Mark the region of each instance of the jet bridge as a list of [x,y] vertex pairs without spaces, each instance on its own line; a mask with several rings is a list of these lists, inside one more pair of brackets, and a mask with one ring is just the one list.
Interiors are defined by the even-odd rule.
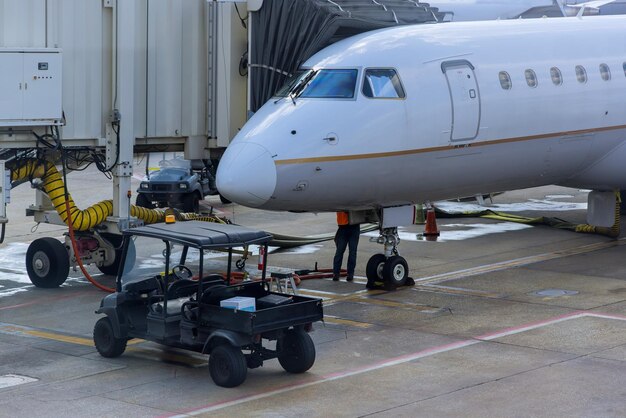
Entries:
[[[130,226],[164,220],[165,210],[153,211],[133,206],[132,173],[143,171],[133,164],[133,155],[152,152],[183,151],[186,159],[211,159],[216,161],[250,114],[258,109],[308,57],[332,42],[365,31],[398,24],[437,22],[443,16],[427,4],[411,0],[309,0],[294,2],[290,0],[215,0],[83,0],[0,0],[0,171],[5,174],[0,185],[0,206],[5,209],[10,187],[29,181],[35,188],[34,202],[25,210],[37,222],[68,224],[70,231],[63,244],[53,238],[36,239],[29,248],[26,263],[30,278],[37,286],[54,287],[64,282],[71,265],[94,264],[107,275],[118,272],[120,232]],[[81,210],[75,205],[64,183],[65,172],[83,169],[91,163],[113,180],[111,198]],[[6,223],[6,211],[0,210],[0,225]]]

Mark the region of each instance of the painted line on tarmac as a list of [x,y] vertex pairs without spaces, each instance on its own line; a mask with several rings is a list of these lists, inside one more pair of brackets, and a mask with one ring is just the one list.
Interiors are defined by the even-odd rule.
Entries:
[[[19,308],[39,304],[45,304],[51,301],[56,301],[65,299],[78,297],[89,294],[88,292],[78,292],[69,294],[52,297],[43,297],[32,300],[28,302],[2,307],[0,307],[0,311]],[[33,287],[31,286],[27,286],[28,288]]]
[[618,240],[591,244],[569,249],[540,254],[511,260],[450,272],[415,279],[416,284],[422,285],[427,284],[435,284],[451,280],[465,278],[471,276],[509,269],[561,258],[587,253],[618,246],[626,245],[626,242],[623,238]]
[[324,315],[324,322],[339,325],[346,325],[365,329],[373,326],[373,324],[369,323],[351,320],[341,318],[334,316],[328,315]]
[[315,377],[296,383],[279,386],[247,395],[240,396],[212,403],[198,408],[183,410],[161,416],[171,418],[179,418],[203,414],[278,395],[316,385],[346,378],[410,362],[416,360],[490,341],[507,336],[517,334],[570,320],[589,317],[613,320],[626,321],[626,316],[602,313],[580,312],[575,312],[515,327],[508,328],[468,339],[430,348],[413,353],[384,360],[365,366],[349,370],[331,373]]

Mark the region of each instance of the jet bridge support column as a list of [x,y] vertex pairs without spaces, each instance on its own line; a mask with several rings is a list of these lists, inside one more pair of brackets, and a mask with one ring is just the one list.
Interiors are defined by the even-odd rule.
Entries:
[[113,220],[122,230],[130,217],[130,203],[131,181],[133,170],[134,122],[134,114],[136,65],[135,61],[136,33],[135,23],[138,18],[138,2],[119,1],[114,3],[114,27],[113,76],[113,103],[110,119],[107,125],[107,165],[117,164],[113,170]]

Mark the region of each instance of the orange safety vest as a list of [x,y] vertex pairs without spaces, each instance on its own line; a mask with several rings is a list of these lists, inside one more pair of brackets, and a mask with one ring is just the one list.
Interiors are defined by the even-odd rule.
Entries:
[[337,212],[337,224],[340,226],[349,225],[349,213],[347,212]]

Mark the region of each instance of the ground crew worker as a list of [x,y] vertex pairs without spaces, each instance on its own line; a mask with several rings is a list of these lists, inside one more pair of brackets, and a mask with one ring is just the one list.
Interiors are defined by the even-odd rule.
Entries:
[[350,225],[348,212],[337,212],[337,219],[338,229],[334,239],[336,246],[336,252],[333,261],[333,280],[338,282],[344,253],[347,247],[349,248],[347,266],[347,281],[352,281],[354,277],[354,272],[356,264],[357,253],[357,249],[360,233],[360,224]]

